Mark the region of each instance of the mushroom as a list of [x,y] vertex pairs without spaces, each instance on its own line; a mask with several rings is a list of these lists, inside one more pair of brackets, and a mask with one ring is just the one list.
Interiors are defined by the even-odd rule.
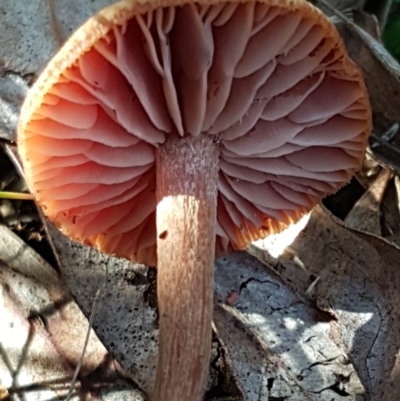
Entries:
[[200,401],[204,393],[210,357],[214,258],[233,249],[242,249],[252,241],[280,231],[306,213],[326,195],[334,192],[348,181],[361,164],[371,126],[370,105],[360,71],[349,58],[335,28],[322,13],[305,0],[228,1],[206,0],[197,1],[179,0],[145,1],[124,0],[103,10],[77,30],[47,66],[30,91],[22,109],[18,130],[19,147],[31,190],[48,217],[67,235],[105,252],[158,268],[158,296],[160,321],[159,356],[153,401]]

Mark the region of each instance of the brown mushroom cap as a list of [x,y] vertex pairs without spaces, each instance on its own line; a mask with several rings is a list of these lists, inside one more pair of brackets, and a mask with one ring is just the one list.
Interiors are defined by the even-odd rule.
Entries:
[[66,234],[108,253],[148,264],[156,263],[155,149],[169,136],[213,135],[220,144],[220,164],[216,245],[218,255],[232,248],[243,248],[250,242],[281,230],[304,215],[323,197],[338,190],[360,166],[371,127],[371,114],[367,94],[359,70],[346,54],[342,41],[329,21],[305,0],[282,0],[235,2],[199,1],[195,3],[186,0],[136,1],[125,0],[105,10],[91,19],[73,35],[47,67],[34,86],[23,106],[18,133],[20,149],[31,190],[46,213]]

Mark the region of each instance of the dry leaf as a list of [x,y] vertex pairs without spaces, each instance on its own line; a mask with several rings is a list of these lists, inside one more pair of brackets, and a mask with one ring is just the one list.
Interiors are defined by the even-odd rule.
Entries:
[[400,246],[400,180],[398,176],[395,176],[388,188],[383,201],[382,218],[382,227],[384,230],[384,237],[391,242],[395,244]]
[[[339,345],[330,338],[332,329],[328,319],[309,303],[306,297],[298,296],[279,276],[267,271],[261,263],[242,251],[218,260],[216,266],[216,296],[219,301],[215,309],[215,324],[226,353],[227,361],[245,400],[266,401],[272,399],[329,401],[339,393],[345,391],[354,396],[363,393],[363,388],[352,364],[348,361]],[[72,290],[84,310],[89,310],[93,294],[105,278],[104,270],[108,270],[108,286],[101,301],[101,310],[94,323],[97,334],[139,384],[148,392],[152,384],[156,354],[155,342],[157,334],[154,308],[148,304],[150,295],[146,293],[150,287],[147,269],[127,262],[102,255],[94,250],[69,240],[53,229],[49,230]],[[233,307],[224,302],[231,290],[239,294]]]
[[379,235],[381,235],[380,210],[382,200],[388,184],[392,176],[391,170],[384,168],[382,168],[381,172],[373,183],[369,187],[363,196],[359,199],[345,219],[345,224],[349,227]]
[[[54,392],[53,396],[65,396],[70,386],[72,375],[81,358],[87,331],[89,327],[88,322],[72,299],[68,291],[56,272],[41,257],[5,226],[0,226],[0,320],[1,324],[0,337],[0,380],[11,395],[16,394],[35,400],[43,400]],[[113,365],[103,367],[107,352],[92,330],[89,343],[83,360],[80,378],[85,390],[76,387],[82,395],[93,389],[104,387],[108,393],[108,398],[112,397],[112,387],[119,379]],[[129,391],[132,397],[142,401],[140,394],[130,388],[126,388],[125,392]],[[101,377],[107,373],[108,378],[105,382]]]
[[0,379],[3,385],[7,388],[11,395],[16,394],[24,395],[29,400],[42,400],[48,398],[65,395],[73,372],[60,355],[40,322],[27,319],[27,314],[22,312],[8,292],[3,275],[3,266],[0,276],[0,317],[1,324],[0,337]]
[[151,287],[148,269],[140,265],[134,265],[123,259],[114,258],[98,252],[94,249],[77,243],[62,235],[52,224],[48,222],[47,227],[50,239],[55,249],[61,271],[71,291],[84,313],[89,317],[96,292],[100,289],[97,311],[94,319],[93,326],[98,336],[121,365],[129,372],[144,391],[150,392],[153,386],[155,368],[157,359],[156,351],[158,330],[156,321],[157,315],[155,308],[155,289]]
[[332,217],[319,206],[313,212],[307,226],[291,246],[292,250],[304,264],[306,270],[299,269],[293,262],[291,257],[283,255],[277,260],[273,260],[264,252],[253,249],[257,256],[273,264],[282,276],[289,280],[296,289],[304,294],[316,277],[320,277],[312,295],[312,300],[326,299],[338,318],[336,333],[337,342],[352,362],[366,390],[367,399],[374,400],[397,401],[400,388],[398,377],[399,366],[397,360],[400,348],[400,311],[398,307],[400,299],[400,277],[399,272],[400,248],[374,235],[348,229],[343,223]]
[[[330,401],[346,394],[352,399],[364,393],[364,389],[352,364],[344,353],[340,343],[336,342],[335,334],[336,328],[327,316],[318,312],[305,297],[298,293],[278,275],[268,270],[260,262],[243,252],[236,252],[226,258],[220,258],[216,265],[216,295],[219,302],[215,309],[215,324],[229,355],[231,366],[246,401],[283,399],[288,401],[307,400]],[[224,301],[224,296],[232,289],[239,293],[235,306],[227,305]]]

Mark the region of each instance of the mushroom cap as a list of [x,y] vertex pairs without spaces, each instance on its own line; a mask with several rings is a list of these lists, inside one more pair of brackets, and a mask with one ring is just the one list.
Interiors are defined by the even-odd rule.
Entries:
[[217,253],[243,248],[252,241],[280,231],[309,211],[321,198],[336,191],[348,181],[361,164],[371,126],[371,112],[367,94],[359,69],[349,58],[335,28],[321,12],[305,0],[223,1],[199,1],[177,0],[139,1],[123,0],[94,16],[75,32],[47,66],[30,91],[22,109],[18,129],[18,142],[30,189],[45,212],[65,234],[108,253],[150,265],[156,263],[156,246],[155,151],[172,135],[213,135],[220,146],[220,169],[218,181]]

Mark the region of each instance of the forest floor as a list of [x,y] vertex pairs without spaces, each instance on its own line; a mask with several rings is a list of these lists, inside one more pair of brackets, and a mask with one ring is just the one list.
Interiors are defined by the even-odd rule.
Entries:
[[[297,400],[334,401],[398,401],[400,392],[400,106],[400,67],[379,44],[375,19],[356,11],[352,18],[364,31],[343,20],[337,24],[351,55],[363,70],[373,106],[374,127],[366,157],[361,170],[345,188],[327,199],[298,224],[283,233],[216,261],[213,351],[206,399],[218,401],[293,401]],[[107,256],[64,237],[43,216],[33,201],[0,199],[0,399],[41,401],[61,398],[115,400],[145,400],[152,387],[157,354],[156,270]],[[36,30],[30,38],[22,2],[0,7],[20,23],[0,26],[0,37],[16,43],[0,51],[0,191],[27,191],[18,157],[15,136],[19,107],[36,73],[72,29],[89,15],[106,5],[100,0],[81,8],[81,0],[72,0],[64,13],[60,1],[46,17],[37,14],[44,2],[38,0],[28,11],[33,15],[31,24]],[[62,15],[60,26],[49,40],[47,30],[53,13]],[[27,50],[32,41],[38,51]]]

